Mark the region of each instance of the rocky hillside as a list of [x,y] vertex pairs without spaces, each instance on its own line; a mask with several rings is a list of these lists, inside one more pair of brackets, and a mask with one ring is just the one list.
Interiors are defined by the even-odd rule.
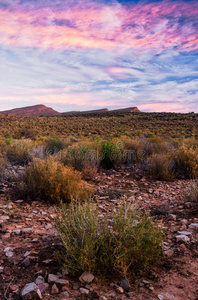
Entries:
[[5,115],[20,116],[51,116],[60,115],[60,113],[56,111],[49,107],[47,107],[44,105],[35,105],[26,107],[11,109],[12,110],[1,111],[0,113]]
[[108,110],[107,108],[95,110],[85,111],[72,111],[61,113],[58,112],[51,108],[41,104],[42,105],[36,105],[19,108],[12,109],[10,110],[0,111],[0,114],[15,116],[49,116],[66,115],[70,115],[97,114],[114,112],[117,113],[121,112],[122,113],[127,113],[132,112],[130,113],[136,112],[140,112],[138,108],[137,107],[133,107],[125,108],[114,110]]

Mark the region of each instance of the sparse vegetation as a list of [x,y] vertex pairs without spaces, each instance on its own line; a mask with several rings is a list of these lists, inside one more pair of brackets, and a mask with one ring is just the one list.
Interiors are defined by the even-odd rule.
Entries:
[[155,113],[111,113],[106,113],[74,116],[34,117],[19,117],[0,115],[0,120],[1,124],[0,133],[1,136],[9,136],[9,138],[30,138],[35,139],[42,136],[49,137],[56,137],[56,139],[64,139],[69,136],[82,137],[101,137],[106,138],[119,137],[125,134],[130,137],[144,137],[153,138],[157,137],[170,138],[185,138],[198,137],[198,114]]
[[61,238],[64,249],[60,254],[60,259],[64,266],[73,274],[79,274],[83,271],[88,271],[105,273],[107,272],[118,273],[125,277],[130,271],[139,270],[147,270],[160,262],[162,251],[162,231],[149,215],[138,210],[137,207],[124,201],[115,212],[113,218],[112,227],[109,227],[107,221],[99,221],[97,210],[94,205],[89,203],[81,204],[72,203],[68,209],[63,204],[58,210],[57,228]]

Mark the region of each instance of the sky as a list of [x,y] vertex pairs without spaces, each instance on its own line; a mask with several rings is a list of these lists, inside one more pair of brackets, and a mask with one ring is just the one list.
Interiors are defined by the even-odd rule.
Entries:
[[198,0],[177,0],[173,1],[147,0],[47,0],[0,0],[0,111],[20,107],[39,104],[43,104],[61,112],[69,111],[107,108],[112,109],[136,106],[142,111],[149,112],[198,112]]

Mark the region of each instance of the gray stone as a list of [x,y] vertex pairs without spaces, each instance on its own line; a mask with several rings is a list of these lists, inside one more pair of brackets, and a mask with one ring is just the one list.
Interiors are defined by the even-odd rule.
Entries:
[[169,249],[165,251],[165,255],[168,257],[172,257],[174,255],[174,251],[171,249]]
[[39,285],[44,283],[45,281],[45,280],[42,276],[38,276],[35,281],[36,284]]
[[70,275],[69,274],[68,270],[65,269],[61,269],[63,277],[64,276]]
[[134,293],[132,292],[128,292],[127,294],[129,298],[134,296]]
[[23,230],[22,228],[22,233],[25,233],[23,234],[27,233],[31,233],[32,232],[32,228],[24,228]]
[[168,220],[176,221],[177,217],[177,216],[173,214],[169,214],[168,216]]
[[59,290],[56,284],[54,283],[51,289],[51,293],[54,294],[58,294],[59,292]]
[[79,280],[83,283],[91,283],[94,279],[94,275],[90,273],[86,272],[85,272],[80,276]]
[[45,292],[49,287],[49,284],[47,283],[41,283],[43,284],[38,284],[38,286],[41,292],[41,294]]
[[189,226],[190,229],[197,229],[198,227],[198,223],[191,223]]
[[63,299],[62,300],[70,298],[70,296],[68,292],[66,291],[62,292],[59,296],[59,299]]
[[80,288],[80,293],[83,295],[88,295],[89,294],[89,290],[84,288]]
[[188,231],[178,231],[179,236],[180,235],[184,235],[188,236],[192,235],[192,233]]
[[11,251],[7,251],[6,250],[5,255],[9,258],[13,257],[14,253]]
[[111,298],[115,299],[116,295],[116,292],[112,290],[113,291],[110,291],[104,295],[108,298],[109,298],[113,299]]
[[38,300],[42,299],[42,297],[39,287],[33,282],[31,283],[26,284],[24,288],[22,289],[21,296],[23,300]]
[[130,288],[130,284],[128,280],[129,279],[125,279],[121,281],[120,285],[124,290],[128,290]]
[[189,242],[190,240],[188,236],[184,235],[177,235],[176,237],[176,241],[179,242],[180,241],[185,242]]
[[54,282],[58,285],[56,286],[61,286],[59,287],[64,286],[68,286],[69,288],[69,281],[64,279],[56,279]]
[[159,300],[163,300],[174,299],[175,298],[174,295],[172,295],[166,292],[163,292],[161,293],[157,296]]
[[7,215],[2,215],[1,217],[0,215],[0,220],[5,221],[10,219],[11,218]]
[[53,274],[49,274],[48,277],[48,283],[55,283],[57,279],[58,281],[59,277],[58,276]]
[[27,267],[30,265],[30,260],[27,256],[21,263],[22,266]]
[[121,287],[117,287],[116,290],[117,293],[122,294],[124,293],[124,289]]
[[20,229],[17,229],[13,230],[13,233],[17,235],[20,235],[21,234],[21,230]]

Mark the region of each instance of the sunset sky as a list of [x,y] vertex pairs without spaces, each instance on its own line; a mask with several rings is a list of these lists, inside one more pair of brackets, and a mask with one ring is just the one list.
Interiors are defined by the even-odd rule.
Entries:
[[73,110],[79,110],[98,109],[106,107],[110,109],[133,106],[137,106],[142,111],[198,112],[198,0],[169,1],[102,0],[0,0],[0,111],[13,108],[39,104],[43,104],[61,112]]

